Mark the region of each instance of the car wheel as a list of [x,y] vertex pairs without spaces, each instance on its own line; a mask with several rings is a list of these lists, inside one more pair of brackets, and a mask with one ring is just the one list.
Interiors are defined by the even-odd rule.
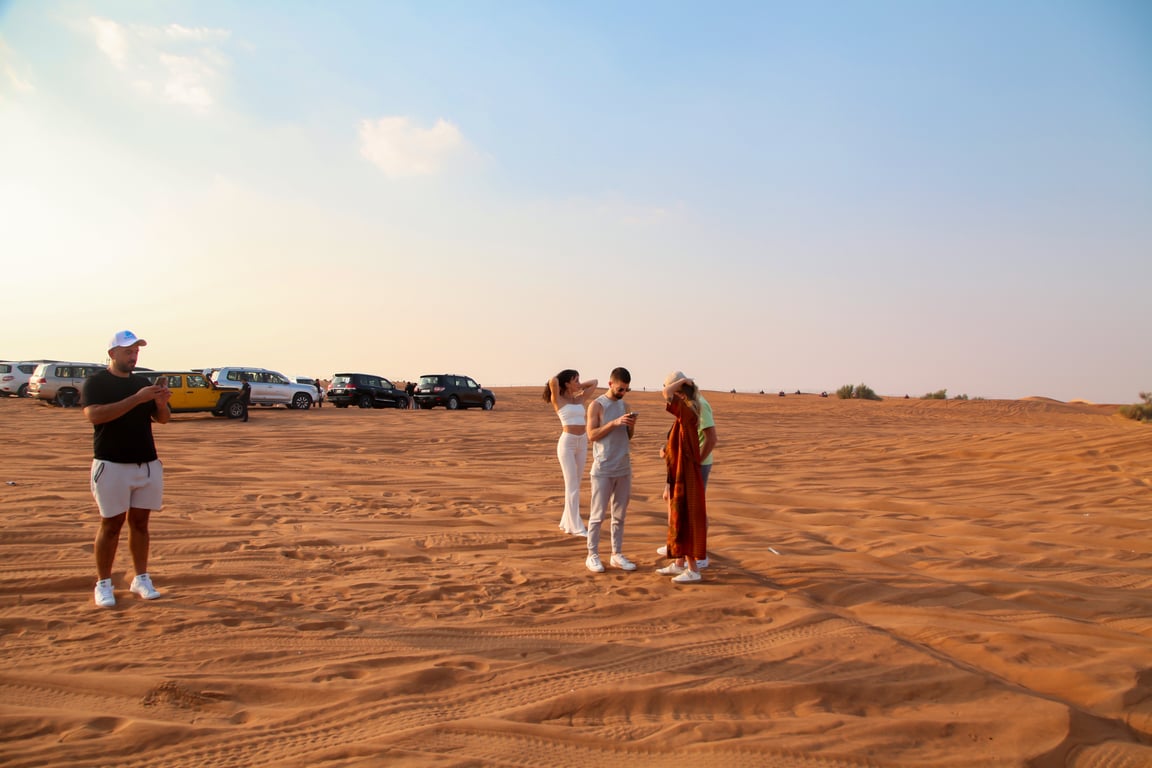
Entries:
[[359,397],[357,403],[359,408],[368,409],[373,407],[373,399],[371,395],[365,394]]
[[291,407],[297,409],[306,410],[310,408],[312,404],[312,398],[304,393],[297,393],[293,398]]
[[230,419],[235,419],[242,418],[244,414],[244,406],[238,397],[231,399],[225,407],[225,414]]
[[343,403],[335,403],[336,408],[347,408],[350,404],[346,402],[341,402]]
[[456,396],[451,396],[448,400],[445,407],[449,410],[457,410],[460,405],[459,401]]
[[409,409],[409,400],[405,397],[399,397],[395,402],[395,407],[398,409]]
[[28,384],[22,384],[18,389],[17,396],[23,398],[28,397]]
[[494,400],[491,398],[484,398],[482,406],[484,410],[489,411],[493,409],[494,405]]
[[60,390],[57,395],[55,401],[58,406],[66,408],[77,406],[78,394],[75,390]]

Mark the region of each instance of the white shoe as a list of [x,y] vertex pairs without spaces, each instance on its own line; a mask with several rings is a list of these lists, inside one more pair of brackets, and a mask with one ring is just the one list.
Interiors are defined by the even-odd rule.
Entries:
[[136,575],[131,584],[130,591],[147,600],[158,599],[161,595],[154,587],[148,573]]
[[686,569],[681,573],[674,577],[673,577],[672,581],[678,583],[692,583],[701,581],[701,576],[698,571],[688,570]]
[[661,556],[667,557],[667,545],[664,545],[656,549],[657,554]]
[[94,593],[94,597],[96,605],[102,607],[114,607],[116,603],[114,594],[114,590],[111,579],[98,580]]
[[698,569],[708,568],[710,563],[709,558],[704,558],[702,559],[697,559],[696,564]]
[[674,562],[667,566],[657,569],[656,572],[662,575],[677,575],[689,570],[684,566],[679,565]]
[[636,570],[637,566],[627,558],[621,554],[613,554],[610,559],[610,566],[627,571],[632,571]]
[[603,573],[605,569],[597,554],[589,554],[586,559],[586,566],[590,572],[591,571],[595,573]]

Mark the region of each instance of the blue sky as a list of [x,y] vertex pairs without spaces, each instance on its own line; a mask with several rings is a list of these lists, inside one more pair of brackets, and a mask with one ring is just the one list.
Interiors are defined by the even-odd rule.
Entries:
[[401,379],[441,371],[468,373],[488,386],[537,384],[565,366],[605,380],[612,366],[627,365],[639,386],[658,386],[668,369],[685,369],[707,389],[817,391],[862,382],[885,394],[958,394],[1129,402],[1152,385],[1148,276],[1152,253],[1152,5],[1136,0],[973,2],[538,3],[520,2],[91,2],[0,0],[0,252],[5,298],[0,305],[0,357],[99,360],[111,332],[129,327],[151,342],[140,363],[154,368],[248,363],[303,376],[359,370]]

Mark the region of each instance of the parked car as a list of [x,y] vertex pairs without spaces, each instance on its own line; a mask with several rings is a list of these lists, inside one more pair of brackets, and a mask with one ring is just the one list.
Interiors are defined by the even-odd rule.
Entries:
[[80,404],[82,386],[85,378],[107,367],[105,364],[68,362],[53,362],[38,365],[33,372],[28,383],[28,396],[54,403],[62,407],[74,407]]
[[28,397],[28,384],[37,365],[33,362],[13,362],[5,361],[0,363],[0,394],[7,396]]
[[243,404],[239,400],[241,388],[219,387],[201,372],[193,371],[145,371],[139,373],[153,383],[163,378],[171,391],[170,410],[174,413],[209,412],[216,416],[226,416],[230,418],[241,418],[244,414]]
[[450,410],[472,407],[479,407],[489,411],[495,406],[495,394],[490,390],[481,388],[472,378],[455,374],[436,374],[434,375],[422,375],[415,390],[414,398],[420,408],[432,408],[440,405]]
[[339,373],[334,375],[327,394],[328,401],[340,408],[345,408],[354,403],[361,408],[376,408],[391,407],[403,409],[408,407],[408,396],[404,391],[395,387],[391,381],[381,376],[358,373]]
[[281,373],[263,368],[245,367],[210,368],[205,372],[218,387],[239,387],[245,378],[249,381],[251,388],[251,403],[265,406],[284,405],[293,409],[309,409],[317,399],[317,392],[314,386],[295,383]]

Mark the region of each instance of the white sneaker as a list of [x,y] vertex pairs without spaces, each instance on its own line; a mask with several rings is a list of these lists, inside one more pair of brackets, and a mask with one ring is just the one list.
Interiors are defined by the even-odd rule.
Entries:
[[598,555],[596,554],[589,554],[586,559],[586,566],[588,570],[597,573],[603,573],[605,569]]
[[148,573],[136,575],[130,586],[130,591],[147,600],[158,599],[161,595],[154,587]]
[[627,558],[621,554],[613,554],[610,559],[610,565],[614,567],[627,571],[632,571],[636,570],[637,566]]
[[697,568],[699,569],[708,568],[710,563],[709,558],[705,558],[696,560]]
[[114,590],[111,579],[104,579],[97,582],[94,592],[94,597],[96,605],[102,607],[114,607],[116,603],[114,594]]
[[667,557],[667,545],[664,545],[656,549],[657,554],[662,556]]
[[671,581],[678,583],[692,583],[701,581],[701,576],[698,571],[688,570],[687,569],[675,576]]
[[656,572],[662,575],[677,575],[689,570],[684,566],[679,565],[674,562],[667,566],[657,569]]

